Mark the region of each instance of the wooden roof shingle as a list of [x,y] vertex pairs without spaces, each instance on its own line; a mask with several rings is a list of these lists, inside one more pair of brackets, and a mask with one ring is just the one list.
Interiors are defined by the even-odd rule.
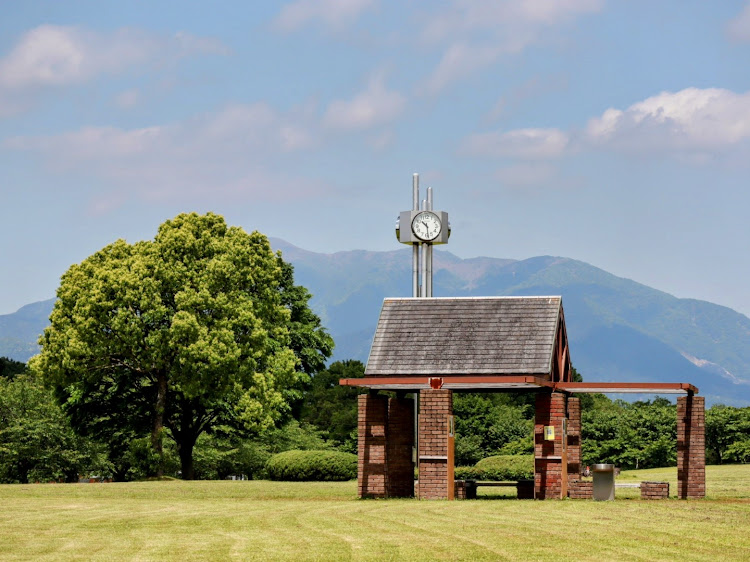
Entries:
[[557,296],[539,297],[394,298],[384,300],[365,372],[365,377],[419,375],[432,376],[455,375],[531,375],[552,378],[556,369],[563,373],[558,380],[564,380],[569,360],[561,297]]

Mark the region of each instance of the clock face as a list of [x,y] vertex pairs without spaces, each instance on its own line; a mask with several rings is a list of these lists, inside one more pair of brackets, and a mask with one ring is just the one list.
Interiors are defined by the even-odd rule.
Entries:
[[440,234],[442,226],[439,217],[430,211],[422,211],[413,218],[412,223],[412,232],[420,239],[426,241],[434,240]]

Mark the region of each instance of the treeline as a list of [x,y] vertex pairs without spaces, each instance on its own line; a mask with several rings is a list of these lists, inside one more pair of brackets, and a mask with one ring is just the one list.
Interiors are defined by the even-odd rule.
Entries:
[[[82,477],[124,481],[145,479],[154,475],[160,460],[153,450],[148,432],[135,436],[125,429],[106,438],[78,433],[51,391],[21,363],[0,357],[0,483],[55,482],[73,482]],[[365,366],[356,360],[335,363],[317,374],[299,399],[293,402],[290,413],[275,426],[250,437],[233,426],[218,425],[199,437],[194,450],[194,477],[201,479],[223,479],[232,475],[248,478],[266,478],[266,463],[273,455],[290,450],[332,450],[356,453],[356,390],[338,386],[338,378],[363,376]],[[180,477],[181,465],[176,442],[167,430],[164,442],[164,475]]]
[[[116,435],[106,440],[76,433],[65,413],[41,382],[25,371],[23,363],[0,357],[0,482],[76,481],[80,476],[119,480],[138,480],[153,475],[157,461],[147,434],[126,439]],[[364,366],[360,361],[336,362],[317,373],[292,408],[288,416],[276,426],[252,437],[244,436],[234,428],[220,425],[200,436],[194,450],[195,478],[222,479],[232,475],[254,478],[266,478],[266,463],[275,454],[290,450],[332,450],[357,453],[357,389],[338,386],[338,379],[363,377]],[[672,466],[676,464],[676,406],[665,398],[632,402],[610,399],[603,395],[582,395],[582,464],[587,465],[603,462],[612,463],[624,469]],[[497,455],[528,455],[533,453],[534,393],[470,394],[454,395],[454,413],[456,417],[456,465],[472,466],[483,459]],[[708,464],[750,463],[750,409],[715,405],[706,411],[706,451]],[[175,441],[167,431],[165,442],[165,475],[180,476],[180,461]]]

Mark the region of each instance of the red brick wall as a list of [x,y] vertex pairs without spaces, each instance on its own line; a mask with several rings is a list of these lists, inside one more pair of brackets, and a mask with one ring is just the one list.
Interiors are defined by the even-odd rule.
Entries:
[[448,435],[448,420],[452,413],[452,390],[434,390],[420,390],[419,419],[419,479],[417,495],[420,499],[448,499],[453,495],[447,486],[454,487],[452,459],[454,455],[449,451],[450,441]]
[[[537,393],[536,400],[535,433],[535,499],[560,499],[567,496],[567,467],[566,452],[567,438],[564,434],[564,426],[563,421],[566,417],[566,395],[554,391],[554,393]],[[544,426],[554,426],[555,436],[553,441],[544,440]]]
[[387,497],[414,497],[414,466],[412,460],[412,453],[414,429],[413,414],[413,400],[402,397],[390,398],[383,396],[366,394],[358,396],[358,497],[382,498]]
[[593,499],[593,481],[588,481],[572,480],[569,484],[569,497],[572,499]]
[[568,482],[569,486],[574,481],[580,480],[581,476],[581,414],[580,399],[576,397],[568,397],[567,404],[567,416],[568,420],[567,429],[567,466]]
[[358,497],[386,498],[387,481],[386,460],[386,430],[388,406],[387,397],[364,394],[358,396]]
[[641,488],[640,486],[641,499],[649,500],[652,499],[667,499],[669,495],[669,482],[657,482],[645,481],[641,483]]
[[386,493],[387,497],[414,497],[414,465],[412,459],[412,451],[414,440],[414,399],[397,398],[389,398],[388,407],[386,457],[387,486]]
[[700,498],[705,497],[705,397],[691,396],[677,398],[677,453],[678,489],[677,494],[679,499]]
[[467,499],[467,488],[465,480],[455,480],[455,499]]

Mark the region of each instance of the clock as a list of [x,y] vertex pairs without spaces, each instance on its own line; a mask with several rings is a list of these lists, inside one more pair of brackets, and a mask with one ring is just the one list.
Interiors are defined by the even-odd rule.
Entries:
[[412,230],[416,237],[424,241],[431,241],[437,238],[441,232],[442,228],[441,221],[435,213],[428,211],[421,211],[413,219],[411,224]]

